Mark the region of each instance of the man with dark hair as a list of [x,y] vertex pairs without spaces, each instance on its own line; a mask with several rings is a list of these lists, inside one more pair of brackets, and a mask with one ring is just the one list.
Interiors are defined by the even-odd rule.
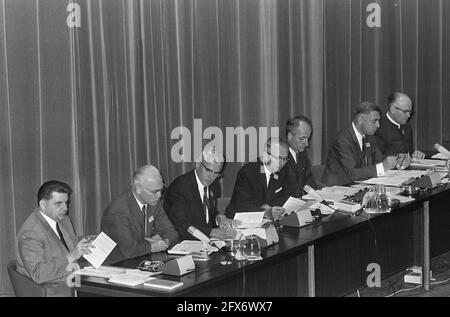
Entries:
[[296,116],[287,120],[286,129],[286,138],[289,145],[289,159],[280,172],[280,175],[285,181],[286,190],[289,192],[290,196],[301,198],[304,193],[303,186],[308,185],[316,189],[317,185],[311,171],[311,166],[306,149],[309,147],[309,141],[312,131],[312,126],[311,122],[307,117],[301,116]]
[[246,163],[239,171],[236,180],[230,203],[226,209],[226,213],[229,218],[234,218],[235,212],[244,212],[265,210],[264,218],[271,219],[277,219],[286,211],[281,207],[285,202],[289,196],[288,189],[284,188],[285,182],[278,173],[283,167],[289,159],[288,152],[288,145],[283,139],[272,137],[266,141],[263,153],[259,159],[255,162]]
[[355,181],[361,180],[384,175],[385,171],[392,169],[395,166],[396,156],[387,156],[383,161],[383,156],[376,145],[373,135],[379,127],[379,122],[381,114],[381,110],[376,104],[366,101],[357,106],[353,116],[352,125],[340,132],[334,141],[330,149],[325,170],[323,177],[323,181],[327,186],[338,185],[345,185]]
[[396,155],[400,153],[406,153],[410,155],[414,158],[421,159],[425,157],[424,153],[418,150],[414,150],[413,143],[413,136],[412,129],[408,121],[414,113],[412,99],[407,95],[400,92],[395,92],[388,97],[388,110],[385,117],[384,115],[380,121],[380,128],[376,131],[375,136],[376,142],[383,155]]
[[219,177],[221,176],[224,162],[223,154],[214,146],[207,146],[202,150],[202,156],[196,163],[195,169],[184,174],[176,178],[170,185],[165,196],[165,201],[164,206],[170,219],[174,224],[182,240],[188,239],[193,240],[197,239],[188,232],[188,228],[192,226],[199,230],[208,237],[221,239],[234,238],[236,230],[230,226],[234,223],[223,214],[219,212],[217,208],[217,200],[221,195],[221,189],[219,181]]
[[69,185],[62,182],[53,180],[45,183],[38,189],[38,206],[21,227],[17,236],[16,252],[17,264],[17,271],[29,277],[39,284],[43,284],[46,289],[48,296],[70,296],[71,292],[66,283],[66,279],[71,272],[68,268],[70,263],[74,262],[84,254],[90,253],[91,243],[84,239],[78,242],[71,221],[67,215],[69,201],[69,197],[72,191]]
[[101,225],[101,229],[117,243],[117,245],[108,257],[107,262],[113,263],[126,259],[163,251],[176,243],[178,239],[178,235],[173,225],[170,221],[165,212],[160,201],[164,187],[163,179],[158,169],[151,165],[145,165],[135,171],[132,178],[132,186],[117,197],[108,205],[103,215]]

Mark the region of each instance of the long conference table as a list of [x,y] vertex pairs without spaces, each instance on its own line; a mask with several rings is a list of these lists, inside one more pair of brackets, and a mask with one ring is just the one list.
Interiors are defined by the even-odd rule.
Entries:
[[[379,265],[382,280],[415,264],[424,268],[423,287],[429,289],[429,276],[430,258],[444,253],[450,250],[450,184],[442,184],[435,188],[419,193],[413,202],[405,203],[385,214],[370,214],[362,213],[358,215],[342,214],[338,212],[324,217],[312,224],[299,228],[283,226],[277,228],[279,243],[262,249],[262,260],[252,262],[231,260],[229,253],[221,251],[214,253],[209,261],[195,261],[195,271],[182,276],[159,275],[159,278],[182,281],[183,286],[170,292],[152,290],[142,285],[130,287],[109,283],[105,278],[82,276],[80,285],[74,289],[75,296],[116,296],[193,297],[199,296],[214,297],[250,297],[343,296],[367,286],[367,278],[372,272],[370,264],[375,263]],[[164,253],[157,253],[116,263],[115,266],[135,269],[142,260],[170,260],[171,256]]]

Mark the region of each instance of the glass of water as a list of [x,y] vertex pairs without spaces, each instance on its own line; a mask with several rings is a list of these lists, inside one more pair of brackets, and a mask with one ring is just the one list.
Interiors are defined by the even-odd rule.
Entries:
[[259,241],[258,236],[257,236],[253,234],[252,235],[246,236],[242,244],[242,250],[243,256],[247,259],[251,261],[260,259],[261,253],[261,249]]

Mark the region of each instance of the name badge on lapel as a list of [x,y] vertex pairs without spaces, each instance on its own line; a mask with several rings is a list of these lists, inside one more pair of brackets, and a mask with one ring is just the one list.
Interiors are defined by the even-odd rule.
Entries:
[[155,220],[154,219],[153,215],[148,218],[148,222],[151,223]]

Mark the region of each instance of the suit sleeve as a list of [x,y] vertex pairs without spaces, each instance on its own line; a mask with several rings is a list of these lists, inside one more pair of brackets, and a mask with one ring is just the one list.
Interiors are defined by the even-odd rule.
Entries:
[[318,186],[313,176],[311,169],[311,164],[308,158],[307,158],[305,171],[306,177],[306,184],[307,184],[313,188],[316,189],[318,188]]
[[49,247],[39,233],[32,231],[26,231],[19,237],[18,246],[20,256],[28,273],[35,282],[39,284],[60,279],[71,273],[66,271],[69,264],[68,258],[64,255],[57,257],[45,256],[50,251],[45,249]]
[[[378,148],[381,154],[384,155],[385,151],[386,145],[384,138],[384,137],[381,131],[377,131],[377,132],[374,136],[375,144]],[[380,130],[379,128],[378,130]]]
[[103,227],[108,230],[106,231],[116,243],[122,254],[127,258],[131,258],[147,254],[151,252],[151,244],[145,240],[138,241],[133,237],[131,225],[129,217],[123,212],[119,210],[113,212],[105,219]]
[[349,179],[353,181],[362,180],[377,176],[376,167],[375,165],[367,166],[358,168],[356,167],[357,163],[355,159],[355,156],[352,150],[352,146],[348,140],[342,138],[337,140],[333,146],[338,160]]
[[[257,209],[261,207],[254,202],[254,195],[252,192],[252,182],[245,172],[241,169],[238,173],[235,184],[231,200],[229,204],[226,209],[226,214],[228,218],[233,219],[235,214],[239,210],[248,210]],[[255,180],[252,181],[255,182]]]
[[174,245],[178,240],[178,234],[173,225],[169,219],[162,206],[160,202],[158,202],[158,206],[155,211],[155,234],[159,234],[163,239],[169,239],[170,247]]
[[[189,200],[185,196],[182,190],[177,187],[173,187],[167,194],[167,205],[166,203],[167,209],[166,210],[181,239],[197,239],[188,233],[187,229],[192,225],[190,222],[186,213],[188,212],[190,204]],[[201,231],[206,235],[209,236],[212,229],[205,225],[198,225],[198,224],[194,226]]]

